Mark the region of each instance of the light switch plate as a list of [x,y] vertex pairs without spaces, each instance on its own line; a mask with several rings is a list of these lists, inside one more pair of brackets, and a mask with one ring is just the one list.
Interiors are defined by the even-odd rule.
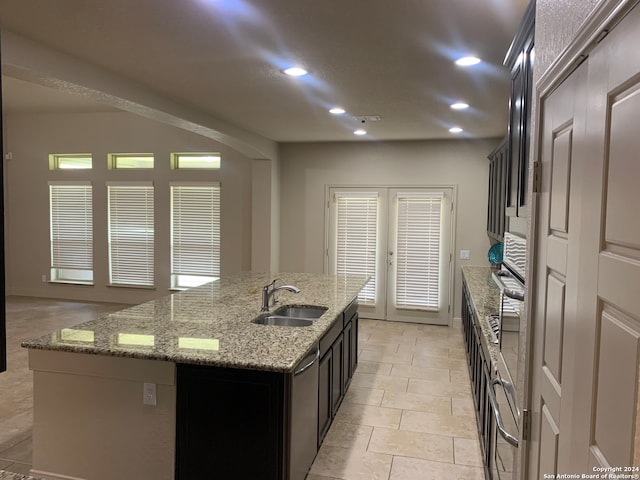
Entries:
[[460,259],[465,260],[466,260],[470,259],[470,251],[468,250],[460,250]]

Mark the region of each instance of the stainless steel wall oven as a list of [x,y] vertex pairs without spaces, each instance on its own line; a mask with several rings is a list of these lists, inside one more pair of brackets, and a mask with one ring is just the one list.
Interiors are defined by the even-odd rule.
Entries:
[[518,383],[518,362],[521,355],[520,348],[523,319],[524,291],[524,268],[526,248],[526,239],[509,233],[505,233],[505,249],[502,269],[493,273],[493,278],[501,292],[501,306],[497,321],[498,327],[494,331],[496,336],[495,341],[499,344],[500,352],[498,356],[495,375],[491,380],[489,388],[489,396],[495,419],[492,434],[492,450],[489,458],[491,475],[494,480],[512,480],[514,461],[517,454],[521,408],[516,390]]

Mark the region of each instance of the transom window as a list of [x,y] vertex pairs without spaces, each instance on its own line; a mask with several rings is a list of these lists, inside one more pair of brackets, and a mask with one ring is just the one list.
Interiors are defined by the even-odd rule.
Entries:
[[221,157],[219,153],[172,153],[171,166],[174,169],[221,169]]
[[154,169],[154,155],[145,153],[135,153],[133,154],[109,154],[108,159],[108,163],[109,169]]
[[92,154],[49,154],[49,170],[67,170],[88,169],[92,168]]

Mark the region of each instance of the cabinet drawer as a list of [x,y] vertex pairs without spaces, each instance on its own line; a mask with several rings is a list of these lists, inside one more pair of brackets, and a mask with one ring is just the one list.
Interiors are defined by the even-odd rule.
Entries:
[[320,347],[320,357],[323,357],[327,351],[331,348],[334,342],[338,337],[341,333],[343,329],[343,320],[342,318],[343,314],[340,314],[334,323],[326,334],[322,338],[319,343]]
[[345,326],[351,321],[353,317],[357,312],[358,308],[358,304],[357,299],[356,299],[351,302],[351,303],[344,311],[344,326]]

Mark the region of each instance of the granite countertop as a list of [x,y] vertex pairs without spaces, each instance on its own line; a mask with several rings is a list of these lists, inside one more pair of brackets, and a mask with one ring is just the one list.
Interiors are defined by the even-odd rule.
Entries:
[[490,328],[486,320],[487,315],[498,314],[500,310],[500,290],[491,277],[494,271],[489,267],[477,266],[462,266],[463,277],[471,297],[472,306],[478,319],[482,332],[487,340],[487,344],[490,356],[494,366],[497,364],[497,360],[500,353],[499,346],[490,342]]
[[[288,273],[242,273],[225,277],[199,287],[176,293],[114,313],[22,343],[25,348],[156,360],[203,365],[283,372],[291,372],[297,364],[331,326],[338,315],[348,306],[368,280],[365,276],[334,276],[318,274]],[[253,324],[252,320],[260,314],[262,287],[276,278],[281,278],[284,284],[295,285],[302,291],[296,294],[281,290],[276,293],[278,303],[272,310],[284,305],[314,305],[328,307],[327,311],[309,327],[285,327]]]

